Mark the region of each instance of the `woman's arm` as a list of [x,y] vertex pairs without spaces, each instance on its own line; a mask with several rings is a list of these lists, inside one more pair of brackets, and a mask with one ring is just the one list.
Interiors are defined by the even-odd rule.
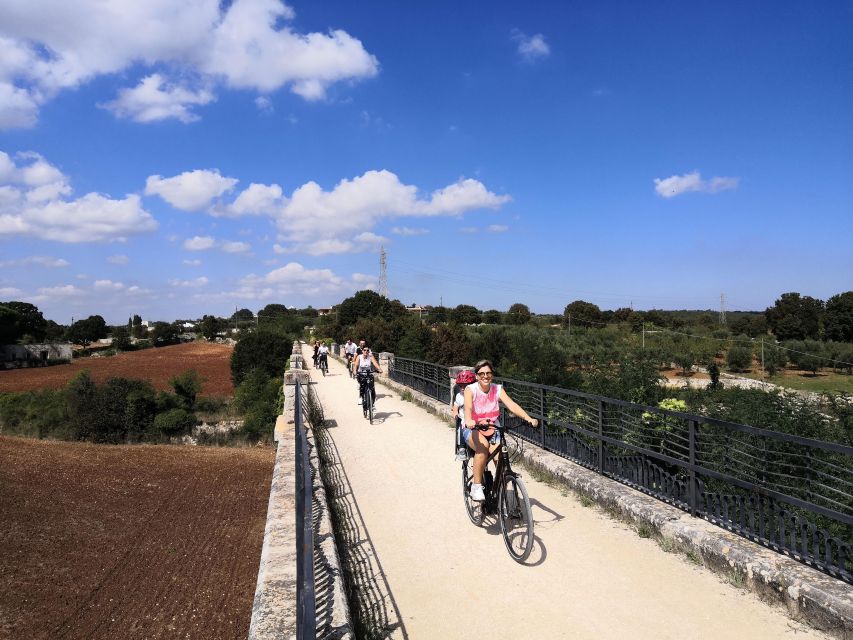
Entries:
[[464,394],[464,407],[465,425],[470,428],[475,427],[475,422],[472,417],[473,397],[470,387],[466,387]]
[[538,422],[537,420],[532,418],[525,412],[523,408],[510,398],[503,387],[501,387],[500,401],[515,415],[522,418],[533,426],[537,426]]

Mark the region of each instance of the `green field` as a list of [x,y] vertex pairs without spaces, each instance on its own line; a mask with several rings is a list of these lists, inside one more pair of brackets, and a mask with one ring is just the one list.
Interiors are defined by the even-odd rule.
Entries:
[[835,392],[844,392],[853,394],[853,376],[845,374],[840,374],[829,371],[819,371],[816,376],[798,371],[784,371],[771,378],[766,378],[755,372],[741,373],[742,376],[766,381],[781,386],[794,389],[818,393],[830,391]]

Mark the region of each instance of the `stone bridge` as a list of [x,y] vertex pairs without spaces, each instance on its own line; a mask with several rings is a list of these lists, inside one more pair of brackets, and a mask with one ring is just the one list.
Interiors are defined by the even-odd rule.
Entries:
[[[853,587],[525,442],[521,472],[529,490],[535,524],[535,545],[526,564],[515,563],[505,551],[498,524],[490,517],[478,529],[467,518],[461,495],[460,464],[454,460],[449,407],[379,376],[374,424],[363,418],[356,387],[339,358],[331,358],[327,377],[314,369],[290,372],[287,380],[307,382],[324,415],[308,428],[314,466],[317,638],[467,638],[476,633],[519,638],[751,638],[853,638]],[[276,428],[279,450],[250,638],[295,637],[295,577],[293,471],[293,389],[289,406]],[[300,367],[299,346],[292,361]],[[312,363],[306,346],[303,360]]]

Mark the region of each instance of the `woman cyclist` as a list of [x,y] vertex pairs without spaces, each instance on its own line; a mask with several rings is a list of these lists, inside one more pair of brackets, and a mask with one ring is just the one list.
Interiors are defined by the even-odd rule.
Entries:
[[[378,373],[382,373],[378,363],[369,348],[366,345],[361,348],[361,353],[354,358],[352,363],[353,371],[357,378],[360,389],[362,382],[362,378],[365,378],[374,368]],[[374,404],[376,399],[375,387],[372,379],[369,381],[371,397]]]
[[[473,471],[473,478],[470,495],[472,500],[480,502],[484,500],[482,481],[484,470],[488,456],[500,443],[500,433],[495,427],[499,420],[500,411],[499,402],[503,403],[510,412],[526,421],[535,427],[539,422],[532,418],[515,402],[511,399],[501,385],[492,383],[493,368],[489,360],[482,360],[473,368],[478,383],[467,385],[464,394],[464,413],[465,419],[462,436],[470,448],[474,450]],[[478,425],[483,425],[492,423],[487,430],[474,429]]]

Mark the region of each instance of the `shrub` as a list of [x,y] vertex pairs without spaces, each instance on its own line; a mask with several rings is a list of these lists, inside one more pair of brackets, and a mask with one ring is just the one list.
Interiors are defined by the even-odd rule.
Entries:
[[730,370],[735,371],[745,371],[749,369],[752,363],[752,349],[748,346],[739,344],[735,344],[729,348],[726,356],[727,364]]
[[190,433],[193,427],[197,422],[196,416],[192,413],[182,408],[175,408],[159,414],[154,419],[153,425],[156,430],[168,437],[174,437],[185,434]]
[[184,408],[191,411],[195,408],[197,395],[201,389],[203,381],[195,369],[191,369],[178,376],[173,377],[168,381],[174,390],[176,395]]

